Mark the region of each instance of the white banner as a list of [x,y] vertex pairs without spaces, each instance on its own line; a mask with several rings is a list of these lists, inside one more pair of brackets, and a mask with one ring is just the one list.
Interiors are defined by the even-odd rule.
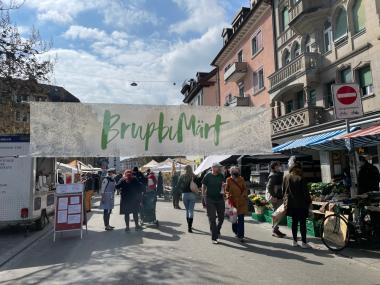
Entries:
[[232,108],[206,107],[126,105],[104,104],[59,103],[32,102],[30,106],[31,110],[31,152],[33,156],[49,157],[138,156],[215,155],[238,155],[271,152],[270,109],[240,107]]

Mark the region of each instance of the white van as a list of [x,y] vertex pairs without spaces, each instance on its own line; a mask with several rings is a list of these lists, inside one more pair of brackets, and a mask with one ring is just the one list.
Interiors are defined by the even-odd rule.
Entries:
[[55,169],[55,158],[34,158],[29,155],[29,138],[24,136],[0,136],[0,225],[29,225],[35,222],[37,229],[43,229],[48,221],[47,217],[54,212]]

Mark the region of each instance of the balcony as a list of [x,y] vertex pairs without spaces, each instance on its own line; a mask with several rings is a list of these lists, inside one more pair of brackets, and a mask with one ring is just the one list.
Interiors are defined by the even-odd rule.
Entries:
[[227,96],[225,102],[225,106],[236,107],[246,107],[250,106],[250,97],[243,97],[231,96]]
[[323,7],[323,2],[319,1],[301,0],[293,6],[289,11],[289,26],[295,29],[298,33],[303,34],[319,24],[320,21],[324,21],[326,17],[324,11],[327,10],[319,9]]
[[324,122],[324,115],[325,111],[323,107],[309,107],[294,111],[286,115],[272,120],[271,122],[272,132],[272,136],[275,136],[286,133],[290,131],[300,129],[319,124]]
[[236,62],[227,68],[224,74],[224,81],[227,82],[237,82],[243,79],[247,73],[247,63],[245,62]]
[[316,53],[305,53],[300,55],[293,60],[285,66],[280,69],[271,75],[269,76],[270,84],[270,93],[271,93],[282,86],[307,73],[310,71],[316,71],[320,66],[320,54]]

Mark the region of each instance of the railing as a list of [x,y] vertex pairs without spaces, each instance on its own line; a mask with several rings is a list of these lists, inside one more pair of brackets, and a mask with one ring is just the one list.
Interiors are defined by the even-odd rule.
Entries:
[[292,28],[288,28],[287,30],[280,35],[281,36],[277,38],[277,42],[279,47],[281,47],[283,45],[294,36],[295,33]]
[[293,7],[289,10],[289,22],[291,22],[299,15],[304,11],[304,1],[301,0]]
[[300,55],[293,60],[285,66],[271,75],[269,76],[270,84],[270,88],[272,89],[278,86],[283,83],[288,81],[295,77],[298,74],[306,71],[311,69],[315,69],[319,67],[320,63],[320,54],[316,53],[305,53]]
[[317,124],[324,122],[324,112],[325,112],[323,107],[308,107],[310,108],[305,108],[297,110],[286,115],[272,120],[271,122],[272,130],[272,135],[276,135],[287,132],[291,130],[303,128],[311,126]]
[[225,72],[224,76],[224,80],[227,81],[231,80],[232,81],[237,81],[241,79],[247,72],[247,63],[245,62],[236,62],[229,66]]
[[301,0],[293,6],[289,11],[289,24],[292,25],[292,21],[295,19],[302,13],[312,12],[314,8],[318,8],[322,6],[323,5],[322,1],[321,1]]

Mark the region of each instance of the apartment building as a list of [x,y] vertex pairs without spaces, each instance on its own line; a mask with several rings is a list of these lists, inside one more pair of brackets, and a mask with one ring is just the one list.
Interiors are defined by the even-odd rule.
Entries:
[[218,69],[218,76],[220,103],[221,106],[265,106],[269,107],[270,102],[269,97],[269,81],[267,77],[275,71],[275,67],[271,2],[267,0],[257,0],[251,2],[251,8],[243,7],[237,14],[232,22],[232,26],[224,29],[222,33],[223,43],[223,47],[212,62],[212,65]]
[[[273,118],[271,123],[273,144],[284,146],[293,140],[301,138],[308,134],[326,134],[330,131],[344,129],[346,122],[335,119],[331,85],[337,83],[359,83],[365,115],[361,118],[350,121],[352,126],[365,127],[380,120],[380,99],[379,95],[380,87],[380,1],[374,0],[273,0],[273,8],[275,43],[276,71],[269,76],[269,89]],[[323,181],[328,181],[335,175],[339,175],[347,163],[347,158],[342,151],[338,152],[321,150],[311,154],[321,161]],[[365,151],[372,153],[374,164],[379,162],[379,152],[374,147]]]
[[186,80],[182,86],[181,92],[184,96],[183,103],[193,106],[220,106],[217,81],[217,69],[213,69],[212,71],[207,73],[203,72],[198,72],[195,79]]

